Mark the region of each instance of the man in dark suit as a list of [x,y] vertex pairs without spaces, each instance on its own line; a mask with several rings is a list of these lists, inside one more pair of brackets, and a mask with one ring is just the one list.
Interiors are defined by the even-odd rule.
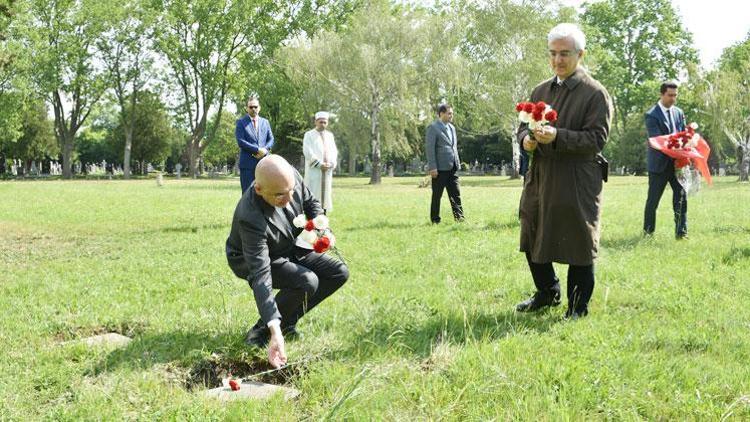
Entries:
[[[674,160],[661,152],[648,146],[647,159],[647,169],[649,177],[648,197],[645,205],[643,230],[645,235],[651,235],[655,229],[656,211],[667,183],[670,184],[673,194],[673,204],[676,239],[682,239],[687,237],[687,198],[684,190],[676,179]],[[671,134],[685,129],[685,119],[683,111],[675,106],[678,93],[678,85],[672,81],[661,84],[661,94],[659,102],[645,114],[645,122],[648,136],[652,137]]]
[[438,118],[427,128],[425,143],[425,148],[427,156],[429,173],[432,178],[432,195],[430,217],[433,224],[440,223],[440,203],[444,189],[447,189],[454,219],[459,222],[464,220],[464,216],[461,203],[460,192],[457,172],[460,166],[460,161],[457,148],[457,140],[455,127],[451,124],[453,117],[453,108],[448,104],[441,104],[438,108]]
[[260,160],[269,153],[274,144],[274,139],[270,124],[266,119],[258,116],[261,108],[257,97],[251,96],[247,102],[247,114],[236,122],[235,134],[240,151],[239,163],[241,187],[243,193],[249,188],[255,177],[255,168]]
[[[312,195],[299,174],[279,155],[270,155],[257,165],[254,183],[241,198],[235,210],[230,234],[226,242],[226,252],[229,265],[237,277],[247,280],[253,291],[260,319],[248,332],[245,341],[248,345],[262,347],[268,344],[269,361],[275,367],[283,366],[286,361],[284,337],[297,336],[296,324],[301,317],[342,286],[349,277],[347,265],[327,255],[313,252],[296,239],[302,230],[294,227],[293,218],[303,213],[309,220],[323,213],[321,205]],[[276,296],[272,295],[272,288],[280,289]]]

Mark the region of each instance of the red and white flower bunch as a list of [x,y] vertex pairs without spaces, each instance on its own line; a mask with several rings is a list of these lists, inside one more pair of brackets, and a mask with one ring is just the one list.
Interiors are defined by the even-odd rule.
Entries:
[[335,238],[329,227],[329,220],[325,215],[321,214],[312,219],[308,219],[303,213],[294,218],[293,223],[297,228],[303,229],[297,238],[303,242],[310,245],[308,247],[318,253],[323,253],[327,251],[335,245]]
[[542,101],[534,103],[532,102],[521,102],[516,105],[516,111],[519,112],[519,120],[523,123],[528,124],[529,129],[532,130],[537,129],[555,122],[558,116],[556,111],[549,105]]
[[701,136],[695,132],[698,128],[698,124],[694,122],[691,122],[684,131],[677,132],[669,136],[666,144],[666,148],[671,149],[687,149],[694,148],[697,146]]

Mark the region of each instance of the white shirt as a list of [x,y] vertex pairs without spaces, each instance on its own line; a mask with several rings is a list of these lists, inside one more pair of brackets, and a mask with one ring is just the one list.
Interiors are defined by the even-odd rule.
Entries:
[[660,100],[659,99],[658,104],[659,106],[666,119],[668,119],[664,122],[669,126],[670,120],[671,117],[672,126],[670,127],[669,128],[672,133],[676,132],[675,121],[675,116],[673,112],[673,107],[667,108],[662,104]]

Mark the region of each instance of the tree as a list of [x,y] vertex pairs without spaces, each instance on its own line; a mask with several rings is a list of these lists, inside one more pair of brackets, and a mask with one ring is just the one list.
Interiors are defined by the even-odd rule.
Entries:
[[745,40],[725,49],[720,57],[717,68],[709,72],[693,86],[697,107],[702,114],[702,133],[713,140],[712,151],[731,160],[733,154],[726,154],[727,150],[735,153],[741,182],[748,180],[748,167],[750,167],[750,32]]
[[[606,0],[601,2],[586,3],[581,19],[586,26],[587,41],[593,76],[606,87],[612,97],[615,113],[610,137],[611,151],[624,153],[628,155],[614,155],[613,162],[633,168],[641,168],[645,149],[645,138],[632,136],[636,130],[633,126],[643,126],[642,114],[658,97],[661,82],[686,75],[689,67],[697,63],[697,54],[692,45],[692,34],[685,29],[670,0]],[[617,145],[624,142],[636,142],[636,145]],[[629,155],[637,151],[635,156]]]
[[[28,96],[25,67],[27,63],[24,59],[20,44],[17,40],[17,28],[10,27],[15,14],[15,0],[0,0],[0,150],[16,141],[22,135],[22,116],[24,105]],[[4,166],[0,165],[0,172]]]
[[[156,25],[156,48],[167,60],[171,71],[170,80],[176,85],[179,98],[178,108],[182,122],[192,132],[187,144],[187,154],[191,173],[195,178],[198,173],[198,159],[205,148],[214,139],[222,117],[226,96],[231,86],[237,82],[241,67],[248,66],[241,71],[249,71],[265,58],[271,57],[275,49],[285,40],[304,30],[311,31],[334,14],[339,13],[340,7],[349,2],[345,0],[333,1],[325,4],[301,0],[279,2],[274,0],[156,0],[157,10],[163,11]],[[209,111],[215,109],[212,131],[207,132]]]
[[[351,120],[340,120],[341,126],[352,125],[347,131],[351,140],[368,139],[372,166],[370,184],[378,184],[381,180],[381,165],[383,150],[410,150],[405,130],[414,126],[431,106],[428,86],[424,71],[427,66],[430,52],[441,47],[428,37],[426,28],[436,24],[425,10],[391,5],[386,0],[376,0],[354,13],[350,24],[340,32],[326,31],[308,42],[302,42],[295,48],[287,49],[285,59],[287,71],[294,81],[311,80],[317,97],[334,113],[347,115]],[[367,134],[357,134],[351,129],[366,127]]]
[[[130,101],[126,101],[125,121],[132,121],[133,125],[131,159],[140,164],[142,173],[145,168],[145,164],[149,162],[161,162],[169,156],[172,140],[177,136],[177,132],[171,125],[171,119],[164,105],[156,94],[144,90],[140,95],[140,99],[136,108],[130,108]],[[115,147],[120,152],[119,157],[124,159],[126,136],[126,126],[121,119],[114,131]]]
[[56,143],[52,122],[48,119],[47,108],[43,101],[36,101],[21,110],[22,127],[21,125],[21,135],[15,142],[7,144],[5,148],[0,150],[9,157],[16,159],[21,159],[24,163],[28,163],[33,160],[41,160],[46,158],[55,157],[59,154],[59,147]]
[[550,28],[557,22],[571,20],[574,11],[568,8],[556,9],[542,2],[526,1],[496,0],[482,3],[467,3],[464,9],[452,14],[464,20],[456,26],[465,29],[464,39],[459,43],[466,67],[466,72],[458,85],[460,89],[454,101],[457,109],[457,126],[467,133],[468,138],[491,140],[495,142],[510,142],[510,145],[500,146],[482,151],[486,153],[511,149],[514,168],[517,172],[520,150],[514,136],[506,136],[515,132],[519,124],[514,105],[518,102],[527,100],[533,87],[552,75],[546,56],[547,47],[546,30],[539,30]]
[[28,19],[23,26],[27,30],[24,39],[26,49],[34,65],[31,69],[32,77],[38,91],[44,94],[54,110],[55,134],[61,147],[63,159],[63,178],[72,178],[72,158],[76,134],[81,129],[93,108],[103,95],[106,87],[105,73],[96,63],[94,59],[96,54],[95,43],[103,31],[104,16],[108,10],[108,4],[92,0],[27,0]]
[[[233,165],[237,160],[239,150],[236,139],[234,135],[235,125],[235,119],[234,114],[224,111],[225,115],[220,119],[212,119],[212,122],[219,121],[221,126],[216,131],[216,138],[205,149],[202,156],[204,163],[215,166],[223,164],[229,164]],[[209,123],[208,131],[212,131],[213,129]]]
[[[123,3],[112,4],[108,18],[112,25],[110,29],[102,34],[97,43],[99,50],[109,73],[112,86],[119,107],[120,125],[124,133],[123,176],[126,179],[130,178],[130,164],[136,112],[133,112],[139,105],[139,98],[151,75],[151,66],[153,62],[152,45],[150,34],[152,16],[143,7],[140,0],[129,0]],[[126,109],[132,111],[126,114]]]
[[596,65],[592,70],[594,75],[608,90],[614,101],[616,117],[615,125],[619,131],[626,131],[631,113],[643,111],[644,106],[653,102],[658,93],[658,85],[665,80],[674,79],[687,72],[687,66],[697,62],[697,53],[692,44],[692,34],[686,30],[674,8],[669,0],[607,0],[601,2],[587,3],[581,19],[586,26],[589,49]]

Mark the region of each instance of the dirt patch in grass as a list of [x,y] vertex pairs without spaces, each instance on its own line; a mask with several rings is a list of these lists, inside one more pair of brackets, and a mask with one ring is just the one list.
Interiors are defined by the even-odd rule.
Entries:
[[236,379],[243,379],[277,385],[289,385],[302,376],[305,369],[303,364],[292,364],[280,369],[276,370],[265,360],[259,357],[252,357],[240,359],[213,354],[211,356],[196,363],[190,370],[185,382],[185,387],[189,390],[205,388],[214,388],[222,386],[222,380],[230,376]]

